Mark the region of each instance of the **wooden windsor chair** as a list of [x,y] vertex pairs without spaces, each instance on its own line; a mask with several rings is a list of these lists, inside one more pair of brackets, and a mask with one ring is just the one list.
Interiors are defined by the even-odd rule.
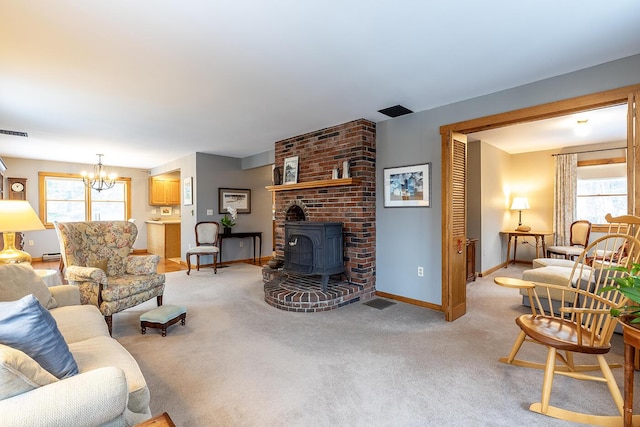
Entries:
[[[624,233],[613,233],[599,238],[587,246],[575,261],[568,284],[564,286],[502,277],[494,278],[495,283],[502,286],[526,289],[531,306],[532,313],[519,316],[516,320],[520,332],[508,357],[499,360],[505,363],[544,370],[541,401],[531,404],[529,410],[560,419],[598,425],[621,425],[623,413],[623,398],[610,368],[621,365],[609,365],[604,357],[611,349],[610,341],[617,323],[610,313],[611,308],[620,308],[626,304],[626,298],[616,290],[600,292],[602,288],[615,285],[614,278],[623,276],[625,272],[610,270],[614,265],[630,269],[632,264],[640,262],[640,241],[632,235]],[[602,382],[606,383],[619,415],[592,414],[564,409],[550,404],[554,375],[562,375],[576,379]],[[517,354],[525,342],[537,343],[548,348],[545,363],[516,359]],[[597,364],[575,364],[574,354],[593,356]],[[626,248],[624,257],[600,256],[594,254],[614,254],[622,247]],[[631,226],[626,231],[636,232]],[[601,371],[597,376],[594,371]]]

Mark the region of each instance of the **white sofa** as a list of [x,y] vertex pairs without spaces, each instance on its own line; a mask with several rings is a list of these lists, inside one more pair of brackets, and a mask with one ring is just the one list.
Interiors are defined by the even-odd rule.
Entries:
[[[568,286],[575,263],[573,260],[550,258],[538,258],[533,260],[533,269],[523,271],[522,276],[523,280],[550,284],[562,286]],[[522,304],[528,307],[531,306],[526,289],[520,289],[520,293],[523,297]],[[561,291],[552,289],[549,291],[552,299],[561,300]],[[589,274],[589,268],[585,266],[585,270],[582,273],[582,281],[587,283],[590,279]],[[571,286],[576,286],[575,279]],[[537,287],[537,291],[541,292],[541,288]]]
[[131,426],[151,418],[149,405],[150,394],[143,375],[136,361],[125,348],[110,336],[103,316],[96,306],[90,305],[81,305],[78,287],[70,285],[47,287],[28,264],[0,265],[0,308],[0,316],[5,315],[5,327],[7,307],[29,299],[33,304],[35,295],[41,311],[52,316],[63,339],[77,365],[78,374],[70,374],[61,379],[54,376],[24,352],[17,349],[21,344],[7,345],[6,331],[3,337],[0,324],[0,424],[5,427],[20,426]]

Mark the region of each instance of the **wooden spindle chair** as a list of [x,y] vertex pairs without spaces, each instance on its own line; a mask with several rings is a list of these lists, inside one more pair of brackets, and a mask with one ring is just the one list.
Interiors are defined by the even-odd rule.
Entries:
[[[541,401],[531,404],[530,410],[556,418],[595,425],[615,425],[622,423],[623,407],[623,398],[605,356],[611,348],[611,338],[618,321],[610,315],[610,309],[623,307],[628,300],[615,289],[600,293],[599,289],[614,285],[614,278],[624,276],[623,272],[611,270],[611,266],[621,266],[630,269],[632,264],[640,262],[640,240],[628,233],[633,227],[623,233],[606,234],[588,245],[576,259],[567,286],[562,286],[502,277],[494,278],[495,283],[502,286],[526,289],[531,306],[532,313],[519,316],[516,320],[520,332],[508,357],[499,360],[505,363],[526,367],[544,369]],[[606,382],[619,415],[598,415],[567,410],[550,404],[553,379],[556,374],[583,380]],[[544,345],[547,349],[546,363],[542,363],[516,359],[517,354],[525,341]],[[595,357],[597,364],[581,365],[575,363],[574,355],[578,353]],[[624,247],[626,257],[598,256],[595,254],[612,254]],[[593,371],[601,371],[597,376]]]

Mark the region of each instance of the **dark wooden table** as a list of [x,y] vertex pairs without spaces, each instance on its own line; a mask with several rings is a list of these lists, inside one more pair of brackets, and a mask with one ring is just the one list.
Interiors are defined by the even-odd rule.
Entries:
[[253,238],[253,263],[256,264],[256,238],[260,239],[259,240],[259,259],[261,259],[262,249],[262,232],[239,232],[235,233],[233,232],[231,233],[224,233],[218,234],[219,242],[218,248],[219,246],[220,263],[222,263],[223,246],[222,244],[224,239],[235,238]]
[[501,231],[500,234],[506,234],[508,240],[506,261],[505,268],[509,265],[510,261],[509,260],[511,247],[511,243],[512,239],[514,240],[513,251],[513,262],[515,265],[516,259],[517,245],[518,241],[518,237],[534,237],[536,242],[535,249],[536,247],[536,258],[540,258],[539,249],[542,248],[542,256],[545,257],[546,249],[545,236],[554,234],[553,232],[543,231],[544,232],[528,231],[527,232],[521,231]]

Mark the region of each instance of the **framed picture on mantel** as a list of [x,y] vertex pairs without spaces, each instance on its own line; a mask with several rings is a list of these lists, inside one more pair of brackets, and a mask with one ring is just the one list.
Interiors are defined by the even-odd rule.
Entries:
[[291,157],[285,158],[284,163],[284,179],[283,184],[296,184],[298,179],[298,168],[299,156],[293,156]]

